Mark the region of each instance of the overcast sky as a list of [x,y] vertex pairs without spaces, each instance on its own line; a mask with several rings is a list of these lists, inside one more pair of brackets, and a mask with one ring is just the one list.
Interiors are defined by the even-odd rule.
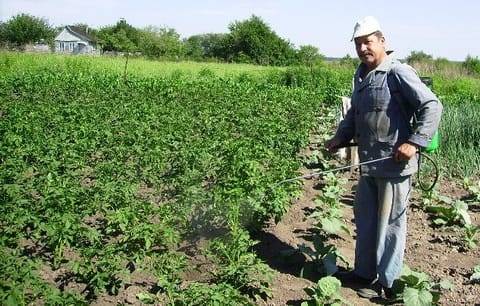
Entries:
[[241,0],[231,1],[209,0],[196,1],[178,0],[170,1],[130,0],[0,0],[0,20],[4,21],[21,12],[48,19],[51,25],[56,26],[77,23],[86,23],[94,28],[113,24],[121,18],[125,18],[127,22],[137,27],[143,27],[149,25],[173,27],[183,38],[195,34],[215,32],[228,32],[228,25],[233,21],[246,19],[253,14],[261,17],[280,36],[287,39],[296,46],[307,44],[315,45],[323,55],[334,57],[341,57],[347,54],[355,56],[355,50],[350,40],[355,21],[367,15],[373,15],[379,20],[385,34],[389,48],[396,51],[397,57],[402,58],[408,55],[413,50],[421,50],[436,57],[445,57],[451,60],[464,60],[467,55],[480,56],[480,24],[479,20],[480,0],[443,0],[363,1],[339,0],[333,1],[295,0],[256,0]]

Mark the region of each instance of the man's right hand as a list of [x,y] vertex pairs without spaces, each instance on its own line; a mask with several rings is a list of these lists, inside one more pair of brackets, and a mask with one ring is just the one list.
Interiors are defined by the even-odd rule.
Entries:
[[337,151],[341,144],[341,143],[340,139],[334,137],[334,138],[331,139],[327,141],[326,140],[325,147],[330,153],[333,153]]

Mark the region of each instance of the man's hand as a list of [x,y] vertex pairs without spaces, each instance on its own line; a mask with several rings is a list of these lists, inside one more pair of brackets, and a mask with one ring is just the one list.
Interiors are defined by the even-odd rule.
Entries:
[[407,161],[413,157],[417,151],[417,146],[414,145],[409,143],[404,143],[399,147],[395,153],[394,157],[395,161],[399,162],[402,161]]
[[333,137],[335,138],[333,138],[329,140],[325,143],[325,148],[331,153],[333,153],[337,151],[339,146],[341,145],[341,141],[337,138]]

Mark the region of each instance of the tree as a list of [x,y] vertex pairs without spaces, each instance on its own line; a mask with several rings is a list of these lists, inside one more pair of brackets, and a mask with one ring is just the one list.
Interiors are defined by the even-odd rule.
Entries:
[[178,59],[184,57],[184,45],[180,39],[180,35],[173,29],[169,28],[163,28],[150,26],[140,30],[139,49],[146,56],[157,58],[162,57]]
[[22,13],[13,17],[3,24],[2,37],[9,43],[18,46],[23,46],[26,44],[38,42],[43,40],[49,43],[53,43],[54,31],[46,19],[36,17]]
[[295,58],[295,51],[289,42],[281,38],[258,16],[253,15],[249,19],[242,21],[233,23],[229,26],[230,32],[226,39],[226,45],[227,53],[225,59],[229,61],[248,61],[262,65],[288,65],[294,62]]
[[195,60],[201,60],[205,58],[204,52],[202,46],[202,41],[200,35],[195,35],[189,37],[183,41],[185,50],[185,55],[189,58]]
[[185,40],[185,44],[186,52],[187,56],[191,57],[195,59],[201,58],[206,59],[216,58],[219,59],[224,59],[228,58],[229,52],[226,47],[228,34],[220,33],[208,33],[206,34],[194,35]]
[[120,19],[115,26],[108,26],[101,29],[98,33],[98,38],[103,51],[114,51],[130,53],[138,51],[138,47],[140,36],[138,30],[132,26],[127,23],[125,19]]
[[319,49],[314,46],[310,45],[304,45],[300,46],[296,53],[297,60],[299,64],[308,65],[306,66],[311,66],[320,62],[324,59],[323,55],[319,54],[318,50]]
[[406,59],[407,63],[411,64],[415,62],[419,63],[420,62],[425,62],[432,61],[433,59],[432,55],[426,54],[425,52],[421,51],[412,51],[408,57]]

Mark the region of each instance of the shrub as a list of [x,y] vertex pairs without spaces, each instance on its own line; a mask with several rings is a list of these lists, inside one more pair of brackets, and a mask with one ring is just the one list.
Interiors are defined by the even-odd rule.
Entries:
[[463,66],[469,73],[479,75],[480,73],[480,59],[477,57],[473,57],[469,55],[468,55],[465,60],[463,64]]

